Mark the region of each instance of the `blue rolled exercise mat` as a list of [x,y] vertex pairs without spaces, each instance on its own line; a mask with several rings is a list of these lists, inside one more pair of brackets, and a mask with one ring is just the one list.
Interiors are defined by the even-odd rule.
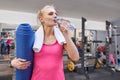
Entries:
[[20,24],[17,29],[16,32],[16,57],[19,58],[25,59],[26,61],[30,61],[31,63],[31,64],[28,68],[24,70],[16,69],[16,79],[14,80],[31,80],[32,73],[33,67],[33,51],[32,47],[34,42],[35,37],[34,34],[35,36],[34,32],[35,33],[32,29],[30,24],[24,23],[25,24]]

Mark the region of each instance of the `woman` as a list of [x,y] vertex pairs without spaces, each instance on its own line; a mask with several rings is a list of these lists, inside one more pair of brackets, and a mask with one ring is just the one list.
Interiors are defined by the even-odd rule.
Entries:
[[[43,28],[44,34],[44,38],[43,45],[40,51],[36,53],[35,51],[34,56],[34,65],[33,72],[31,80],[63,80],[65,79],[64,77],[63,64],[62,57],[64,48],[66,50],[69,57],[74,61],[78,61],[79,59],[79,55],[76,47],[72,41],[70,35],[69,36],[69,31],[67,30],[68,24],[69,21],[67,20],[62,21],[62,22],[63,23],[59,24],[54,21],[55,19],[56,17],[57,19],[57,14],[55,8],[52,6],[46,5],[48,6],[43,7],[39,12],[38,15],[38,19],[41,23]],[[24,59],[17,58],[19,59],[13,59],[11,62],[12,66],[19,69],[27,69],[25,68],[29,67],[30,63],[29,61],[25,61]],[[62,45],[59,44],[55,36],[54,31],[54,26],[58,26],[64,37],[66,41],[66,43]],[[64,26],[62,25],[60,24],[64,24]]]

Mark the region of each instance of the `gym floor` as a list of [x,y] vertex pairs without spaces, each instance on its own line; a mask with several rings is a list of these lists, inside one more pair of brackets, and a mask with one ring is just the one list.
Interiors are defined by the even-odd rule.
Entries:
[[[120,80],[120,72],[113,72],[113,75],[111,72],[104,69],[97,69],[89,71],[89,73],[88,74],[90,79],[88,80]],[[14,72],[13,68],[12,67],[11,69],[9,64],[5,64],[7,63],[5,62],[0,61],[0,80],[15,80],[13,79],[12,78],[12,77],[14,73],[12,72]],[[80,69],[76,69],[78,70],[74,72],[70,72],[66,69],[64,70],[65,72],[65,80],[87,80],[84,74],[80,73]]]
[[65,76],[66,80],[120,80],[120,72],[114,70],[114,68],[111,68],[105,67],[105,64],[103,67],[98,69],[94,69],[94,67],[92,66],[88,68],[87,67],[89,79],[86,78],[85,74],[81,73],[82,71],[81,70],[83,69],[78,68],[73,72],[68,71],[67,68],[63,71],[65,71]]
[[[97,69],[92,72],[90,72],[88,73],[89,77],[89,80],[120,80],[120,72],[114,72],[113,74],[110,72],[104,69]],[[65,71],[65,76],[66,80],[87,80],[85,76],[85,75],[82,74],[77,72],[73,72]]]

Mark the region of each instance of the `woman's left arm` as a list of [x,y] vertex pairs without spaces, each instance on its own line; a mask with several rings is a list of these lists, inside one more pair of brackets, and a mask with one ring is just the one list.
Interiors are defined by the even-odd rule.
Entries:
[[66,44],[64,44],[64,48],[67,52],[68,56],[74,61],[78,61],[79,59],[79,53],[76,46],[75,45],[72,40],[69,34],[69,32],[65,32],[67,31],[63,32],[64,38],[65,36]]
[[66,20],[63,19],[61,23],[58,23],[58,26],[64,36],[65,40],[66,40],[66,44],[64,44],[64,48],[67,52],[68,56],[74,61],[78,61],[79,59],[79,54],[77,49],[70,36],[68,28],[70,23],[70,21]]

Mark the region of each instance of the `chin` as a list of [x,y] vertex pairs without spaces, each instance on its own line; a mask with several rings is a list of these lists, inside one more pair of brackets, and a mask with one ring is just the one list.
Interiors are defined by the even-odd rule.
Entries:
[[54,26],[57,26],[57,23],[55,23]]
[[54,24],[50,24],[49,26],[57,26],[57,23],[52,23]]

